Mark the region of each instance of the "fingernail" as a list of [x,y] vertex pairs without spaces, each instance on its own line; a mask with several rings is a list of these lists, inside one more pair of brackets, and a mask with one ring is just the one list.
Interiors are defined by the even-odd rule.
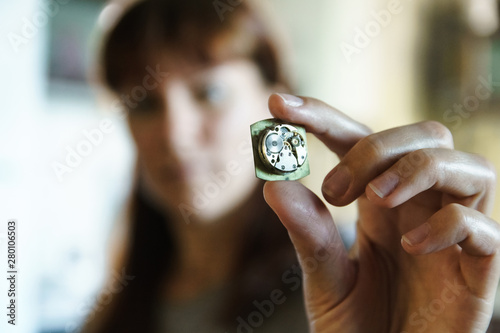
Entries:
[[391,172],[390,172],[378,178],[369,183],[368,185],[380,198],[384,198],[391,194],[395,189],[399,183],[399,176]]
[[322,191],[328,196],[334,198],[338,198],[343,196],[347,191],[350,185],[351,181],[351,174],[348,168],[344,166],[339,166],[336,171],[325,180],[322,187]]
[[299,107],[303,105],[304,104],[304,100],[301,98],[297,96],[283,93],[280,93],[276,95],[278,95],[282,98],[286,105],[293,107]]
[[411,246],[414,246],[423,242],[428,236],[430,232],[430,224],[426,222],[415,229],[414,229],[402,236],[402,239]]

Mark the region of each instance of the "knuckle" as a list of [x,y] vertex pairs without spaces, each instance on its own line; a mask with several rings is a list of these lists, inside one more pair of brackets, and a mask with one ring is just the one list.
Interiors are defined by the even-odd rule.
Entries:
[[491,183],[496,184],[497,176],[497,171],[495,165],[489,160],[482,156],[479,156],[480,162],[484,165],[485,171],[486,176],[489,183]]
[[414,169],[421,169],[425,170],[434,169],[437,167],[437,162],[433,155],[428,153],[427,149],[418,149],[408,154],[405,158],[406,164],[408,164]]
[[425,132],[429,133],[430,136],[434,138],[444,146],[449,146],[453,147],[453,136],[450,130],[446,126],[439,122],[435,121],[425,121],[420,124]]
[[493,163],[484,157],[483,156],[479,156],[480,162],[483,165],[484,169],[484,184],[486,191],[486,193],[494,193],[496,188],[497,182],[497,172],[495,167]]
[[434,156],[428,153],[427,149],[420,149],[412,152],[405,156],[401,161],[397,169],[401,177],[406,178],[420,170],[427,172],[430,170],[434,170],[438,167],[438,163]]
[[423,148],[425,149],[419,149],[414,151],[409,154],[409,158],[413,163],[418,165],[421,166],[431,167],[435,166],[436,162],[434,155],[430,154],[428,149]]
[[436,170],[439,166],[439,162],[437,158],[433,154],[429,154],[427,149],[419,149],[413,153],[414,157],[414,159],[420,162],[420,166],[428,170]]
[[376,158],[384,155],[385,147],[385,145],[379,135],[375,134],[373,134],[364,138],[359,142],[360,148],[364,155],[368,157],[369,158]]
[[465,223],[467,220],[467,215],[465,209],[465,207],[460,204],[456,203],[450,203],[442,210],[444,210],[444,214],[448,217],[450,221],[452,221],[460,223]]

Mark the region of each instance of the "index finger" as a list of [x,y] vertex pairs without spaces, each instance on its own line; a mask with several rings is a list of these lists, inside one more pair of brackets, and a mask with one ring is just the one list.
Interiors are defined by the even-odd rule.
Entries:
[[339,156],[343,156],[361,139],[372,133],[368,127],[352,119],[343,113],[321,101],[316,99],[296,96],[285,94],[272,94],[269,99],[269,109],[272,115],[279,119],[304,126],[308,132],[312,133],[322,141],[325,145]]

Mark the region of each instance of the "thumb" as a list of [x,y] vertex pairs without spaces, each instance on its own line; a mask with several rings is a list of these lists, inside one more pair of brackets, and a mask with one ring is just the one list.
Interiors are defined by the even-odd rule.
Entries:
[[267,182],[264,187],[264,196],[266,201],[278,216],[288,231],[297,253],[304,277],[304,288],[306,303],[310,319],[320,316],[340,303],[348,294],[354,286],[356,272],[355,265],[349,258],[338,231],[326,206],[314,193],[298,182],[279,181],[277,182]]

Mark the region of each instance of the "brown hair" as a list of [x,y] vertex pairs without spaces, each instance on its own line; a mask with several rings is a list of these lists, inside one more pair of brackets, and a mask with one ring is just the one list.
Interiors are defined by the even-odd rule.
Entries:
[[277,39],[273,39],[269,30],[260,19],[256,10],[245,1],[241,3],[230,12],[219,15],[211,0],[148,0],[137,3],[124,14],[118,23],[110,32],[104,42],[101,58],[100,77],[104,84],[116,92],[120,91],[124,82],[143,78],[145,66],[158,63],[165,53],[176,55],[185,60],[195,64],[206,65],[240,57],[251,59],[257,64],[265,80],[271,84],[281,84],[285,90],[291,87],[284,73],[277,46]]
[[[147,0],[134,4],[121,18],[104,41],[101,58],[101,80],[112,90],[119,93],[125,83],[131,83],[144,75],[144,67],[157,61],[165,53],[182,55],[183,59],[199,64],[210,64],[236,57],[245,57],[253,60],[258,66],[267,83],[288,87],[281,68],[275,45],[265,27],[254,10],[246,2],[242,2],[231,12],[226,12],[226,17],[222,22],[211,0]],[[89,320],[84,331],[101,332],[154,332],[155,310],[159,303],[159,289],[168,274],[176,255],[176,245],[169,228],[169,217],[165,216],[146,199],[139,176],[131,198],[129,209],[130,226],[126,245],[128,249],[122,263],[118,265],[120,272],[124,266],[126,274],[135,277],[111,302],[95,321]],[[239,262],[233,273],[230,296],[221,312],[221,319],[227,323],[236,325],[237,316],[244,317],[253,310],[252,300],[267,298],[272,290],[283,287],[282,274],[296,262],[295,253],[286,231],[262,197],[262,183],[259,183],[247,205],[254,208],[251,215],[241,217],[248,229],[239,249]]]

